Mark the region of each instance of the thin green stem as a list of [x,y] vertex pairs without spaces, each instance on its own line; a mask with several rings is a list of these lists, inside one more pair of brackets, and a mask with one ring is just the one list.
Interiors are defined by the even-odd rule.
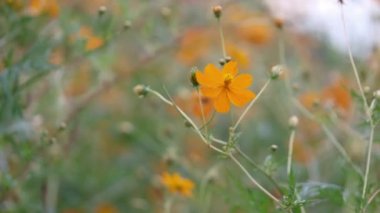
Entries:
[[366,212],[367,209],[370,204],[376,196],[380,193],[380,189],[378,189],[369,197],[371,198],[369,198],[367,203],[363,209],[363,212]]
[[347,32],[347,29],[344,14],[343,8],[343,4],[340,5],[341,14],[341,18],[343,27],[343,31],[346,41],[348,52],[349,57],[354,73],[360,92],[360,93],[368,120],[370,124],[370,138],[367,145],[368,149],[367,150],[367,155],[365,173],[363,187],[361,199],[364,200],[366,195],[370,165],[371,161],[372,151],[373,142],[374,130],[375,129],[373,120],[371,110],[367,102],[358,71],[352,54],[349,35]]
[[247,176],[258,188],[270,198],[278,204],[281,205],[281,203],[279,199],[278,199],[268,191],[259,183],[253,178],[245,167],[231,154],[229,154],[229,156],[239,167]]
[[258,165],[246,154],[237,146],[235,146],[235,148],[241,156],[247,160],[252,166],[263,174],[275,187],[281,194],[283,193],[282,190],[275,180],[268,174]]
[[197,94],[200,108],[201,112],[201,116],[202,116],[203,123],[201,128],[204,127],[205,134],[208,135],[208,130],[205,116],[203,104],[200,92],[199,93],[199,89],[197,89]]
[[220,37],[222,50],[223,56],[223,58],[226,58],[227,56],[225,45],[224,35],[222,26],[221,22],[221,18],[216,19],[218,20],[218,28]]
[[271,81],[271,79],[268,79],[257,95],[249,104],[245,109],[235,124],[232,128],[233,130],[237,130],[236,129],[243,119],[248,112],[256,102],[262,94],[266,89],[270,83]]
[[368,182],[368,179],[370,167],[371,162],[372,150],[374,134],[375,127],[372,124],[371,126],[370,133],[370,137],[367,151],[367,155],[366,164],[364,180],[362,193],[362,197],[363,201],[365,199]]
[[160,98],[162,101],[171,106],[173,106],[173,103],[167,99],[162,95],[158,92],[152,89],[148,88],[147,87],[147,91],[148,91],[153,94]]
[[295,135],[295,128],[292,128],[289,140],[289,146],[287,162],[287,173],[288,177],[290,177],[292,166],[292,160],[293,150]]

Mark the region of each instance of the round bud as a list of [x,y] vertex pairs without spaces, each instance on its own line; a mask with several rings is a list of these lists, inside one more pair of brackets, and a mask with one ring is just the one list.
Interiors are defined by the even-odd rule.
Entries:
[[192,127],[192,125],[189,121],[185,120],[184,123],[185,127],[190,128]]
[[61,122],[58,126],[58,130],[60,131],[64,131],[65,130],[67,126],[65,122]]
[[367,95],[370,91],[370,87],[368,86],[364,86],[363,89],[364,93],[367,93]]
[[283,19],[279,18],[274,18],[273,21],[274,25],[279,29],[283,29],[284,23]]
[[232,59],[232,57],[230,56],[226,56],[225,59],[226,64],[227,63],[231,61]]
[[225,66],[224,65],[226,62],[227,61],[223,58],[221,59],[219,59],[219,63],[221,66]]
[[104,6],[100,6],[98,10],[98,13],[100,16],[104,14],[107,10],[108,9]]
[[293,116],[290,117],[288,123],[291,128],[294,128],[298,126],[299,121],[298,117],[293,115]]
[[278,146],[274,144],[272,145],[271,145],[270,149],[272,152],[276,152],[278,150]]
[[123,25],[123,29],[126,30],[130,29],[132,25],[131,21],[129,20],[125,20]]
[[277,79],[284,71],[285,67],[281,65],[276,65],[272,67],[271,72],[271,78],[273,79]]
[[379,101],[380,99],[380,90],[376,90],[373,94],[374,98],[378,99]]
[[161,15],[165,18],[167,18],[171,16],[172,12],[170,8],[166,7],[162,7],[160,11]]
[[148,91],[147,87],[145,85],[140,84],[136,85],[133,89],[134,93],[137,95],[141,98],[145,97],[147,95]]
[[214,5],[213,10],[214,16],[219,19],[221,17],[222,13],[222,7],[219,5],[215,6]]

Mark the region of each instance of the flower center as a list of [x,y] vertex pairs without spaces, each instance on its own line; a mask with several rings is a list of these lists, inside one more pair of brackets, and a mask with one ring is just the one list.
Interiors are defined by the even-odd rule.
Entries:
[[228,73],[229,74],[225,74],[224,77],[224,86],[227,87],[231,82],[233,78],[233,76],[232,75]]

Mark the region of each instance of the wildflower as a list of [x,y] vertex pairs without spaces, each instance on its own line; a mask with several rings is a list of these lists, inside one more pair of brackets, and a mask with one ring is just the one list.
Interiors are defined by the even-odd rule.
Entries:
[[79,31],[79,38],[84,39],[86,40],[85,45],[85,50],[87,51],[91,51],[103,46],[104,42],[105,41],[101,38],[93,34],[92,30],[88,27],[82,27]]
[[171,173],[166,172],[162,174],[161,179],[162,184],[172,193],[178,194],[182,196],[189,197],[192,195],[192,191],[194,187],[194,183],[191,180],[184,178],[177,173],[169,174]]
[[117,208],[113,205],[109,203],[104,203],[97,206],[97,207],[95,212],[98,213],[117,213],[119,212]]
[[28,11],[30,15],[35,16],[45,13],[49,15],[51,17],[57,17],[59,13],[59,8],[58,4],[56,0],[30,0],[29,3]]
[[206,56],[209,49],[212,43],[212,38],[214,37],[213,32],[206,28],[195,27],[197,28],[191,28],[184,33],[180,41],[179,48],[176,56],[180,61],[186,65],[191,65],[195,63]]
[[264,22],[264,23],[258,21],[256,22],[246,22],[239,26],[237,30],[240,36],[241,37],[248,42],[252,43],[257,45],[266,44],[272,40],[273,36],[273,32],[272,28],[268,24]]
[[204,73],[197,71],[196,74],[196,78],[200,85],[200,90],[203,95],[207,97],[212,99],[214,107],[218,113],[219,112],[224,113],[229,111],[230,107],[230,102],[235,105],[240,107],[245,105],[255,97],[255,94],[247,88],[252,84],[253,80],[252,76],[249,74],[243,74],[237,75],[238,72],[237,63],[233,61],[225,64],[221,72],[214,64],[208,64],[205,68]]
[[[191,99],[192,111],[195,116],[202,117],[202,111],[203,109],[203,113],[206,118],[209,117],[211,113],[213,108],[211,99],[200,94],[198,96],[198,94],[194,92],[191,97]],[[201,101],[202,107],[200,104]],[[200,97],[200,101],[199,99]]]
[[250,57],[247,51],[231,43],[228,43],[226,47],[228,53],[231,55],[232,59],[238,63],[240,68],[243,69],[247,69],[250,65]]

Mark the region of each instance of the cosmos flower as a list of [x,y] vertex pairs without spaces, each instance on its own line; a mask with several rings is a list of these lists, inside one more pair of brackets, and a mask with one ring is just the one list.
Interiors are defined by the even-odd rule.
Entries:
[[186,197],[190,197],[192,195],[192,191],[194,187],[194,183],[191,180],[184,178],[177,173],[169,174],[171,173],[166,172],[162,174],[161,179],[162,184],[169,190],[169,192],[181,195]]
[[241,107],[251,101],[255,96],[255,94],[247,88],[252,84],[253,80],[252,76],[249,74],[242,74],[238,75],[238,70],[236,62],[231,61],[224,65],[221,71],[214,64],[208,64],[205,68],[204,72],[196,71],[196,78],[200,86],[200,90],[203,95],[212,99],[214,107],[217,112],[224,113],[228,112],[230,109],[230,102],[236,106]]

